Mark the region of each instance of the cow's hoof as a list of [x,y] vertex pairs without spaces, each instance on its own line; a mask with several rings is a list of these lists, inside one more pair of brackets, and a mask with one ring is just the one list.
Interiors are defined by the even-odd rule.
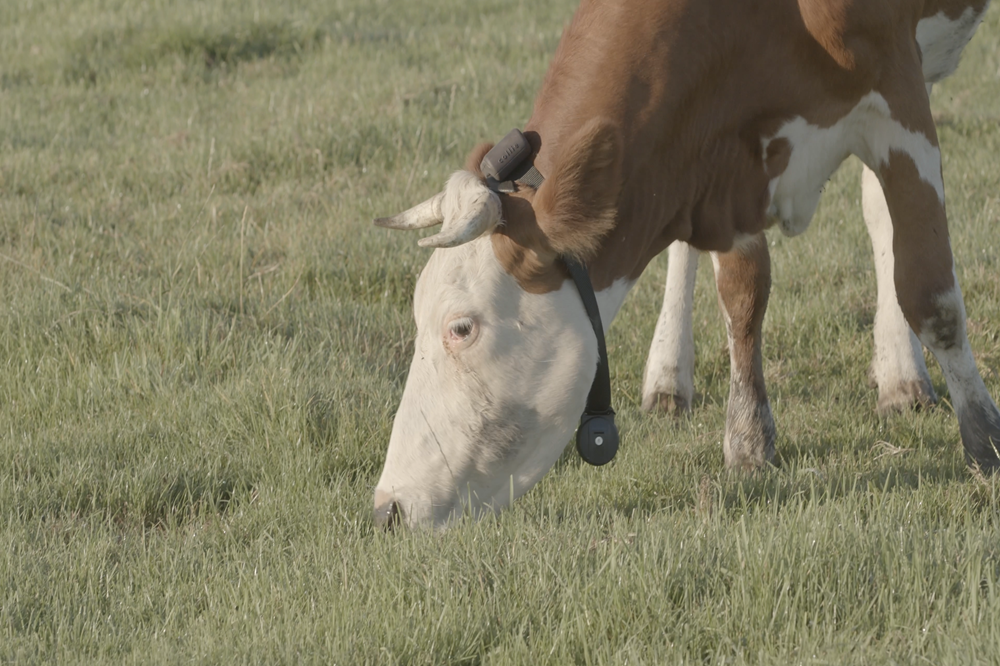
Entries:
[[993,405],[977,405],[973,404],[959,412],[959,422],[962,441],[965,452],[966,462],[972,467],[987,473],[992,473],[1000,471],[1000,414]]
[[887,416],[917,408],[925,408],[935,405],[938,399],[934,390],[929,381],[921,380],[910,380],[908,381],[900,382],[890,387],[880,389],[877,405],[877,413],[881,416]]
[[775,457],[776,430],[769,404],[766,400],[757,404],[740,404],[740,400],[734,400],[731,394],[727,415],[726,431],[723,448],[726,468],[733,470],[756,470],[772,464]]
[[652,413],[659,412],[674,416],[682,416],[691,412],[691,399],[685,397],[674,393],[658,392],[653,392],[643,397],[642,406],[643,410]]
[[725,467],[730,470],[744,471],[748,472],[757,470],[773,465],[775,458],[775,438],[773,431],[769,433],[763,432],[750,437],[740,436],[727,437],[724,447]]

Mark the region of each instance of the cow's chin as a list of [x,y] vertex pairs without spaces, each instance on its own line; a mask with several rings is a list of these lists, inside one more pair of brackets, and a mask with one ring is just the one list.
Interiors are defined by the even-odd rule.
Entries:
[[544,465],[536,463],[508,474],[501,474],[491,478],[483,478],[458,486],[448,480],[434,486],[427,493],[415,492],[411,499],[405,492],[399,498],[402,523],[409,528],[426,528],[441,531],[449,528],[466,517],[475,520],[496,514],[510,506],[513,501],[536,485],[559,457],[565,446],[563,442],[554,446],[540,446],[539,449],[546,449],[551,452],[550,459]]

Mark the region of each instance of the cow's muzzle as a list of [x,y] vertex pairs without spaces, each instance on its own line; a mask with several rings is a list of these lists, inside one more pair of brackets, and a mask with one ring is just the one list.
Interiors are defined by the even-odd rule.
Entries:
[[386,531],[392,531],[401,523],[402,517],[399,503],[387,493],[377,489],[375,492],[374,505],[375,507],[373,516],[375,524],[380,528]]

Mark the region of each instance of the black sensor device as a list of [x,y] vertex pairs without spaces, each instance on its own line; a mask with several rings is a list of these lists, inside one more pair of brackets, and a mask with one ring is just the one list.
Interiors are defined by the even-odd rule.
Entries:
[[611,461],[616,455],[619,444],[619,436],[614,420],[614,414],[606,415],[593,415],[585,413],[577,430],[576,445],[579,454],[584,461],[595,466],[601,466]]
[[521,131],[517,128],[513,129],[485,155],[481,162],[480,166],[483,173],[487,178],[500,182],[506,181],[513,172],[531,153],[532,149],[527,139]]

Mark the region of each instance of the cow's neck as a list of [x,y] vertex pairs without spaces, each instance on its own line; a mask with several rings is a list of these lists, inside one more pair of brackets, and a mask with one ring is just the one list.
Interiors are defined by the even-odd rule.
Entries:
[[[641,182],[627,182],[623,188],[620,204],[624,212],[618,216],[616,225],[602,240],[599,246],[586,263],[598,300],[605,328],[617,313],[630,289],[650,261],[673,241],[680,237],[675,226],[663,223],[672,216],[665,211],[660,215],[652,210],[664,198],[662,188],[653,186]],[[544,148],[536,157],[536,165],[542,173],[551,172],[553,167],[547,163]],[[536,126],[540,136],[545,137],[545,128]],[[627,161],[632,158],[628,150],[623,158]]]
[[[534,163],[542,174],[554,173],[563,146],[572,141],[575,132],[593,118],[604,118],[616,124],[622,132],[623,182],[616,225],[606,236],[587,264],[595,290],[601,299],[602,316],[607,308],[609,321],[647,264],[674,240],[685,237],[685,229],[673,223],[684,196],[664,180],[671,176],[663,163],[652,162],[650,157],[662,147],[664,129],[653,116],[667,119],[662,92],[650,90],[650,79],[657,76],[650,62],[669,60],[668,54],[657,51],[657,31],[631,24],[641,12],[624,12],[612,3],[585,2],[564,34],[535,103],[534,113],[525,128],[541,137]],[[584,15],[601,14],[597,21],[582,21]],[[614,45],[628,43],[628,50]]]

